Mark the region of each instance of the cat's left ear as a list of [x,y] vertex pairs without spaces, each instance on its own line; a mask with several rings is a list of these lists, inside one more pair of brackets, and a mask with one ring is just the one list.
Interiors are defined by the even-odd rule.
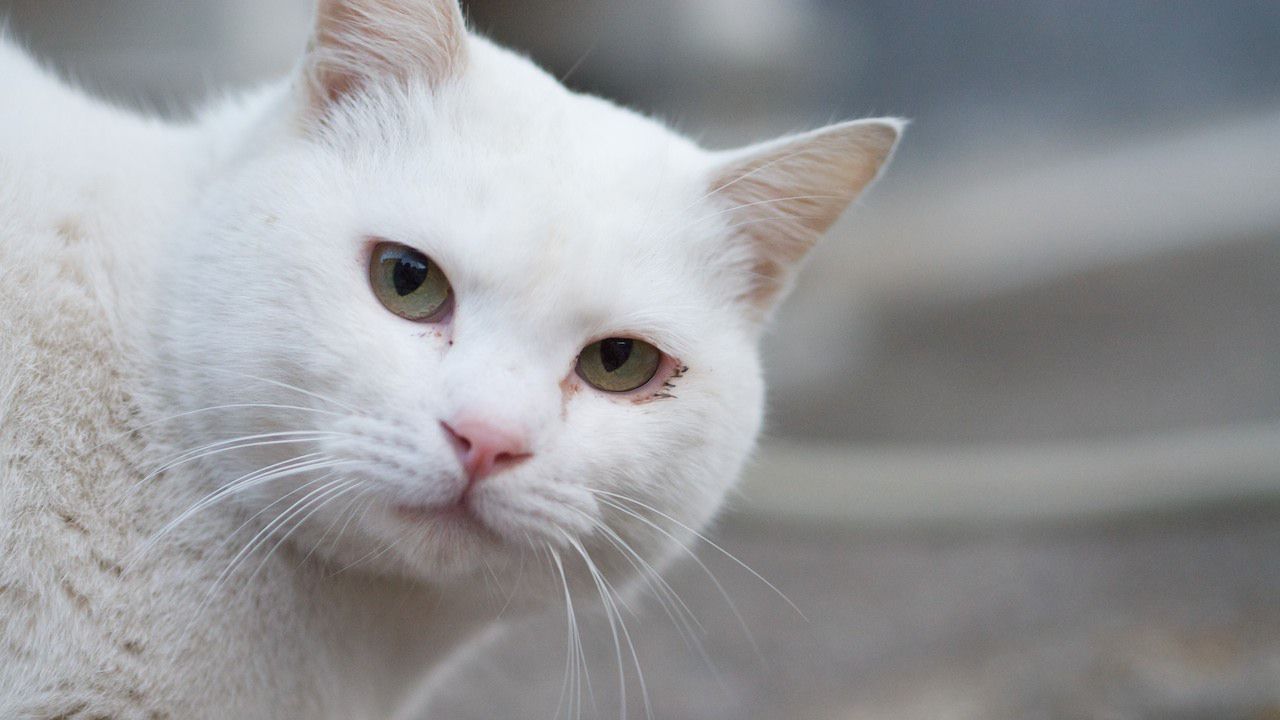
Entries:
[[306,57],[303,78],[306,102],[312,110],[320,112],[362,88],[380,82],[421,77],[433,86],[457,75],[465,64],[467,35],[464,18],[457,0],[319,0],[314,33]]
[[734,242],[745,243],[749,267],[744,269],[744,286],[741,297],[753,318],[764,319],[788,290],[799,262],[853,201],[878,177],[890,158],[906,123],[900,119],[888,118],[848,122],[727,153],[718,153],[708,189],[725,207]]

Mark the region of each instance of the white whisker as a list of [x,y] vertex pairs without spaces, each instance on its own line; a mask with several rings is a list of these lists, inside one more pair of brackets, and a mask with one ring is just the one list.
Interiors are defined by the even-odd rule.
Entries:
[[652,709],[643,672],[633,640],[615,598],[616,593],[591,558],[588,552],[579,540],[562,531],[566,540],[581,556],[596,586],[606,612],[615,644],[619,672],[620,718],[626,719],[626,692],[625,669],[621,655],[621,647],[618,641],[618,630],[621,630],[622,637],[628,647],[637,675],[647,720],[652,720]]
[[[640,501],[627,496],[600,490],[589,490],[598,495],[603,495],[632,503],[644,509],[654,513],[690,533],[736,564],[764,584],[786,603],[803,620],[809,620],[796,604],[772,583],[744,562],[701,533],[667,514]],[[619,508],[614,503],[612,507]]]
[[764,663],[763,656],[745,619],[741,614],[731,596],[720,581],[705,563],[694,551],[665,529],[650,520],[629,509],[604,499],[600,499],[601,503],[627,515],[647,525],[674,543],[685,552],[710,580],[724,600],[737,621],[757,657]]
[[718,672],[711,661],[699,636],[705,629],[693,611],[661,574],[611,528],[596,519],[593,523],[610,544],[617,549],[644,582],[680,635],[687,648],[697,653],[707,664],[712,673],[719,677]]
[[131,487],[130,493],[159,475],[175,467],[208,457],[236,450],[318,440],[330,437],[346,436],[347,433],[331,431],[281,431],[239,437],[207,444],[180,454],[149,473]]
[[[371,488],[365,488],[347,503],[347,507],[338,513],[319,539],[302,559],[299,564],[305,564],[319,549],[325,542],[334,529],[345,515],[346,521],[342,522],[342,526],[334,536],[333,543],[337,542],[345,533],[351,521],[359,510],[361,501],[366,500],[375,491]],[[329,550],[332,551],[332,543]]]
[[355,407],[314,391],[307,390],[283,381],[270,379],[239,371],[231,370],[227,368],[207,367],[202,366],[201,370],[227,373],[235,376],[260,382],[297,392],[303,395],[326,402],[355,414],[363,414]]
[[319,487],[308,492],[301,498],[296,501],[270,521],[253,536],[232,559],[215,582],[209,593],[210,597],[228,579],[238,565],[259,546],[265,542],[275,530],[290,519],[315,497],[334,487],[349,482],[343,478],[327,481]]
[[327,504],[358,487],[358,483],[344,478],[341,485],[330,489],[310,503],[312,507],[306,514],[284,533],[265,555],[255,570],[250,576],[247,582],[252,583],[254,579],[263,568],[275,552],[287,541],[290,536],[310,518]]
[[204,509],[233,494],[276,480],[344,464],[344,461],[336,461],[326,457],[319,453],[311,453],[273,464],[244,475],[205,496],[165,525],[140,546],[135,554],[135,560],[139,559],[153,548],[158,541],[188,519]]
[[163,417],[133,426],[129,430],[117,434],[110,439],[88,448],[87,452],[95,451],[112,444],[135,433],[139,430],[187,417],[221,410],[238,409],[268,409],[291,410],[342,417],[341,413],[309,407],[272,403],[245,403],[230,403],[199,408]]
[[[567,575],[559,552],[547,542],[545,547],[554,563],[563,585],[567,612],[571,654],[569,666],[572,672],[566,672],[566,683],[562,690],[562,704],[566,691],[569,704],[567,712],[571,717],[580,718],[582,708],[582,687],[584,679],[593,708],[595,707],[594,693],[591,688],[589,670],[586,664],[581,636]],[[559,717],[560,705],[555,712]]]

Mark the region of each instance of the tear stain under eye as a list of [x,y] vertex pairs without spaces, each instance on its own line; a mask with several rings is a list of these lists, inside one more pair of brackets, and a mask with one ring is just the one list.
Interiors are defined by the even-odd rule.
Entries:
[[568,414],[568,408],[570,399],[578,393],[581,389],[576,383],[572,382],[567,375],[566,378],[560,382],[562,403],[561,412],[561,420],[567,419]]

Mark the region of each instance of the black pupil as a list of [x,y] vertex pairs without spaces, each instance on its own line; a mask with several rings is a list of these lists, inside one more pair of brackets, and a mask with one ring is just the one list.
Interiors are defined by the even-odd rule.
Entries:
[[633,341],[628,339],[615,339],[606,339],[600,343],[600,353],[602,365],[604,370],[611,373],[624,365],[628,360],[633,348]]
[[429,265],[424,261],[411,257],[401,257],[396,260],[396,265],[393,271],[393,284],[398,295],[403,297],[412,293],[420,288],[427,278],[429,271]]

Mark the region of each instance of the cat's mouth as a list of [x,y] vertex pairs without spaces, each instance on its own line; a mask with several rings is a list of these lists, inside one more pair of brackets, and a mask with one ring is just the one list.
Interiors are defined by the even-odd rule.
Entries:
[[590,492],[582,488],[562,483],[545,483],[521,491],[497,492],[493,489],[479,488],[477,492],[464,492],[448,500],[434,502],[402,498],[389,504],[387,511],[401,527],[408,526],[435,536],[439,534],[460,539],[467,536],[499,545],[511,546],[541,538],[558,543],[567,537],[590,534],[595,526],[599,508]]

